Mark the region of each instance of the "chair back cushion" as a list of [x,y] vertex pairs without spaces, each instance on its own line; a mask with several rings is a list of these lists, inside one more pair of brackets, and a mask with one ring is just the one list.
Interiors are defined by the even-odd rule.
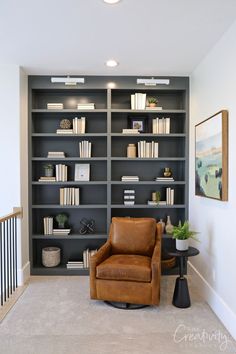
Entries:
[[152,218],[131,218],[113,217],[112,220],[110,239],[112,246],[112,254],[131,254],[147,256],[151,257],[155,245],[156,231],[156,220]]

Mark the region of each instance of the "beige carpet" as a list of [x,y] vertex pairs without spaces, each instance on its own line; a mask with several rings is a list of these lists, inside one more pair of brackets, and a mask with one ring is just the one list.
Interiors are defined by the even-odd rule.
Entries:
[[12,309],[7,315],[0,325],[0,354],[94,354],[127,354],[146,354],[150,353],[167,354],[184,353],[188,354],[195,353],[236,353],[236,344],[211,310],[202,300],[194,287],[190,286],[192,305],[190,309],[179,309],[172,306],[171,301],[174,284],[174,277],[162,277],[162,291],[161,304],[158,308],[150,307],[139,310],[119,310],[108,306],[102,302],[89,300],[89,277],[33,277],[28,287]]

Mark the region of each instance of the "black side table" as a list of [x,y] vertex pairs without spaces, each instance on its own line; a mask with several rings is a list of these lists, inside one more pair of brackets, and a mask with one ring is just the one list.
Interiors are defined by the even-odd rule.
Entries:
[[193,247],[188,247],[190,248],[186,251],[179,251],[173,248],[174,249],[166,249],[167,253],[171,256],[174,256],[179,258],[179,276],[176,280],[174,293],[172,302],[174,306],[181,308],[187,308],[191,306],[187,280],[184,276],[184,262],[187,258],[188,257],[195,256],[199,254],[199,250]]

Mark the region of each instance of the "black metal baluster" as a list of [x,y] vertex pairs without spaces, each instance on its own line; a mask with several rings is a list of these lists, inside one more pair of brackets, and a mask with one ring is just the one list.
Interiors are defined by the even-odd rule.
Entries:
[[16,288],[18,287],[18,283],[17,270],[17,221],[16,217],[14,217],[15,227],[15,261],[16,273],[15,271],[16,275]]
[[6,260],[6,268],[7,276],[6,274],[7,284],[7,296],[9,299],[9,220],[7,220],[6,223],[6,231],[7,229],[6,238],[6,257],[7,255]]
[[3,260],[4,266],[4,300],[6,303],[6,221],[4,221],[4,262]]
[[14,218],[12,219],[13,225],[13,230],[12,234],[13,238],[13,291],[15,291],[15,227]]
[[12,217],[9,221],[10,232],[9,237],[9,245],[10,257],[9,264],[10,280],[10,294],[12,294]]
[[0,266],[1,270],[0,274],[1,278],[1,306],[3,306],[3,270],[2,249],[2,223],[0,223]]

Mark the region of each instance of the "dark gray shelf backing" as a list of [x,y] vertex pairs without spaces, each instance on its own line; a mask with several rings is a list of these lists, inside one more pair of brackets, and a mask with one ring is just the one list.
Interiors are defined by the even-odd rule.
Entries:
[[[135,204],[147,204],[147,200],[152,200],[152,192],[157,192],[157,191],[161,193],[161,200],[166,200],[166,186],[162,186],[158,185],[159,186],[147,185],[133,185],[135,186],[129,185],[129,187],[128,187],[120,185],[112,185],[111,188],[112,204],[123,204],[123,202],[124,190],[129,189],[135,190]],[[172,184],[171,188],[174,189],[174,200],[175,204],[184,204],[185,199],[184,198],[184,186],[173,186]]]
[[174,113],[176,114],[170,113],[163,113],[161,110],[159,113],[155,113],[147,111],[143,113],[133,113],[132,111],[129,113],[125,112],[117,113],[112,113],[111,128],[112,133],[122,133],[122,129],[125,128],[129,128],[128,119],[129,115],[131,117],[146,117],[147,119],[147,133],[152,133],[152,120],[155,118],[165,118],[169,117],[170,119],[170,132],[173,133],[184,133],[186,132],[185,121],[186,115],[183,113]]
[[66,242],[63,240],[50,240],[46,239],[44,240],[41,239],[37,240],[33,240],[34,254],[33,267],[42,266],[42,258],[41,254],[42,252],[42,248],[47,247],[59,247],[61,250],[61,264],[64,265],[70,260],[83,260],[83,250],[88,248],[91,249],[96,249],[96,246],[99,247],[104,243],[104,240],[96,240],[96,245],[94,245],[94,240],[90,239],[76,240],[71,239]]
[[52,186],[69,187],[73,187],[78,185],[79,184],[80,186],[87,185],[107,185],[107,182],[105,181],[75,181],[57,182],[39,182],[33,181],[32,184],[34,186],[48,186],[48,185]]
[[[106,208],[95,208],[95,209],[91,207],[86,209],[82,208],[71,208],[69,209],[65,208],[57,209],[53,208],[49,209],[45,208],[36,209],[32,209],[32,221],[33,219],[32,228],[32,234],[43,234],[43,218],[48,216],[55,217],[60,213],[65,213],[68,217],[68,221],[67,226],[71,228],[71,233],[78,234],[81,226],[80,222],[82,218],[94,219],[95,223],[95,227],[94,232],[97,234],[107,234],[107,217]],[[54,227],[57,228],[57,223],[54,219]]]
[[132,161],[132,164],[128,158],[127,160],[123,161],[112,161],[111,166],[111,172],[112,170],[111,176],[112,181],[119,181],[123,175],[138,175],[141,181],[151,181],[158,177],[163,176],[163,172],[165,167],[171,168],[173,174],[174,180],[185,180],[185,161],[160,161],[155,159],[146,161],[144,165],[141,160]]
[[68,119],[72,122],[73,118],[78,117],[78,118],[85,117],[86,119],[86,132],[93,133],[107,133],[107,113],[98,112],[68,113],[56,112],[58,113],[52,112],[38,113],[34,112],[36,113],[32,113],[32,133],[55,133],[57,129],[60,129],[60,121],[63,119]]
[[[107,190],[106,185],[81,185],[78,183],[74,186],[68,188],[79,188],[80,202],[81,206],[85,204],[107,204]],[[67,188],[69,187],[64,187],[53,185],[39,185],[33,187],[34,189],[33,193],[32,200],[33,205],[42,204],[60,204],[60,188]]]
[[82,88],[80,89],[72,89],[68,90],[68,89],[56,90],[58,89],[50,90],[46,90],[48,89],[42,90],[38,89],[32,91],[32,109],[47,109],[47,103],[63,103],[65,109],[76,109],[78,103],[91,103],[89,102],[95,103],[95,107],[99,109],[107,109],[107,90],[87,90]]
[[112,104],[111,109],[131,109],[131,100],[130,95],[136,93],[147,93],[147,98],[153,96],[158,99],[158,106],[159,106],[166,110],[171,109],[185,109],[184,103],[185,91],[181,90],[178,91],[164,90],[147,89],[147,88],[143,90],[138,88],[130,90],[112,90]]
[[[49,160],[52,164],[54,166],[54,177],[55,175],[55,171],[56,167],[55,166],[58,164],[64,164],[67,166],[68,176],[68,180],[74,182],[75,170],[75,165],[78,164],[90,164],[90,179],[92,182],[99,181],[107,181],[107,162],[106,160],[100,161],[92,160],[88,160],[86,161],[78,159],[78,160],[74,162],[70,161],[64,161],[64,159],[60,159],[62,160],[54,162],[56,161]],[[38,179],[42,176],[44,176],[44,168],[43,166],[48,162],[46,158],[44,161],[33,161],[32,164],[32,177],[33,181],[38,181]]]
[[185,140],[183,139],[175,138],[169,139],[167,136],[162,138],[156,137],[155,136],[151,137],[140,138],[134,137],[128,136],[130,137],[125,137],[112,137],[112,150],[111,148],[112,157],[127,157],[127,148],[128,144],[135,144],[137,153],[138,155],[138,141],[144,140],[147,142],[158,142],[159,149],[159,157],[184,157],[185,149]]
[[99,239],[106,240],[107,238],[107,234],[85,234],[87,235],[70,234],[65,236],[47,235],[43,235],[37,234],[39,235],[32,235],[32,239],[53,240],[64,240],[68,241],[73,240],[82,240],[89,239],[94,240]]
[[[79,156],[79,142],[86,140],[90,141],[92,144],[92,157],[106,157],[107,153],[107,143],[106,138],[102,137],[95,137],[85,138],[82,136],[72,138],[70,137],[65,137],[61,140],[56,139],[52,137],[38,138],[33,140],[32,149],[32,156],[37,157],[46,157],[49,151],[65,151],[66,156],[70,157]],[[42,144],[40,139],[44,139]]]
[[185,219],[185,210],[183,209],[178,209],[156,208],[124,208],[112,208],[111,212],[112,218],[113,216],[122,217],[150,217],[154,218],[158,221],[157,222],[161,219],[163,219],[166,223],[167,217],[168,216],[170,216],[172,224],[178,224],[179,220],[184,221]]

